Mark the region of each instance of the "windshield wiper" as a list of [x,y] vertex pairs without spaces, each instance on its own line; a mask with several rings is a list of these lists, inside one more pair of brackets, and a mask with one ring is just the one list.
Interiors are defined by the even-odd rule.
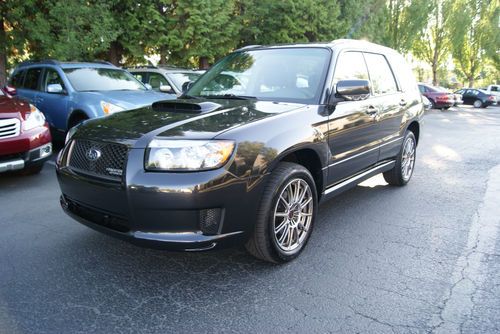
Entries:
[[201,96],[201,97],[209,99],[231,99],[244,100],[257,99],[257,98],[253,96],[249,96],[230,94],[223,94],[219,95],[207,95]]

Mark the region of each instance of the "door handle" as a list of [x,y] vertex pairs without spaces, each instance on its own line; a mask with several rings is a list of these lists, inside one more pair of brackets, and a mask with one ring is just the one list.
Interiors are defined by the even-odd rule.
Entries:
[[407,104],[406,100],[402,99],[399,103],[400,106],[406,106]]
[[373,115],[377,114],[378,110],[377,108],[371,105],[369,106],[368,107],[366,112],[368,115],[375,116]]

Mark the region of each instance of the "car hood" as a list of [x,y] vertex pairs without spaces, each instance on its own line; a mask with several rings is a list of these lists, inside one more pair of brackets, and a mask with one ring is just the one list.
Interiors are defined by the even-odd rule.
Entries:
[[168,100],[174,98],[168,95],[151,90],[145,91],[123,90],[121,91],[106,91],[84,92],[79,92],[80,98],[85,99],[90,98],[94,100],[100,100],[117,105],[127,110],[148,106],[155,102],[163,100]]
[[30,108],[28,103],[22,100],[5,96],[0,96],[0,118],[14,118],[23,119],[25,114],[26,113],[30,112]]
[[[303,104],[247,100],[216,100],[190,99],[188,100],[178,100],[166,102],[173,108],[159,108],[147,107],[118,113],[104,118],[100,118],[88,121],[81,125],[73,138],[97,139],[101,141],[116,142],[136,148],[145,148],[153,137],[158,136],[174,139],[210,139],[225,131],[283,113],[303,107]],[[210,107],[206,110],[199,111],[186,109],[185,107],[196,107],[207,103]]]

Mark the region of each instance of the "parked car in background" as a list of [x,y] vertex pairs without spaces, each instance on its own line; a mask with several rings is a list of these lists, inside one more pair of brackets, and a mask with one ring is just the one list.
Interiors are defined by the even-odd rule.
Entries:
[[8,89],[15,89],[14,94],[27,100],[43,112],[50,126],[57,135],[66,133],[67,130],[84,120],[112,114],[120,111],[142,107],[150,105],[154,102],[172,98],[149,89],[126,71],[106,62],[60,62],[52,60],[39,62],[26,62],[19,65],[14,71],[8,85]]
[[128,71],[144,84],[149,84],[152,88],[154,90],[161,92],[178,96],[182,93],[183,84],[192,81],[196,81],[202,74],[202,72],[174,67],[165,67],[145,66],[143,67],[128,68]]
[[52,153],[51,137],[49,128],[43,114],[34,106],[22,100],[8,96],[0,89],[0,172],[23,170],[27,173],[38,173],[42,168],[45,161],[49,158]]
[[424,107],[425,110],[427,111],[431,109],[432,109],[432,104],[429,100],[428,98],[423,95],[422,96],[422,100]]
[[455,98],[453,93],[449,93],[438,88],[427,84],[418,83],[419,91],[420,89],[421,94],[428,98],[432,105],[432,108],[437,109],[447,109],[451,107],[455,104]]
[[496,103],[495,95],[489,94],[485,91],[480,89],[466,88],[462,88],[464,89],[459,90],[455,93],[461,94],[463,98],[464,104],[472,105],[476,108],[485,108]]
[[463,104],[463,102],[462,95],[460,94],[453,93],[452,91],[444,87],[439,86],[435,87],[442,91],[453,95],[453,102],[454,100],[453,106],[458,106],[459,104]]
[[485,93],[490,94],[495,96],[496,102],[497,105],[500,100],[500,85],[496,85],[496,84],[494,85],[489,85],[489,86],[485,88]]
[[[310,237],[319,208],[318,201],[330,198],[381,172],[389,185],[402,186],[410,181],[414,169],[421,122],[424,111],[421,96],[411,70],[402,56],[392,49],[362,41],[340,40],[328,43],[246,47],[236,51],[216,63],[178,99],[154,103],[151,107],[128,111],[100,119],[90,120],[70,130],[67,143],[56,161],[57,176],[62,191],[61,206],[68,215],[94,229],[142,245],[194,251],[208,250],[219,246],[245,244],[249,252],[260,259],[276,263],[289,261],[298,256]],[[239,79],[227,73],[239,73]]]

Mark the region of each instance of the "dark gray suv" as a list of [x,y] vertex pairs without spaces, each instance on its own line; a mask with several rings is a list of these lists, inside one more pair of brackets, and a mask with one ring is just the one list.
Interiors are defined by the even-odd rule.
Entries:
[[414,170],[417,144],[421,135],[422,99],[413,75],[401,55],[391,49],[363,41],[339,40],[329,43],[264,46],[254,46],[238,50],[219,61],[177,100],[157,102],[150,107],[124,112],[88,122],[72,130],[57,160],[57,173],[62,193],[61,204],[66,213],[91,228],[142,245],[182,250],[206,250],[225,245],[245,244],[249,252],[260,259],[277,263],[292,260],[303,250],[312,232],[320,200],[325,200],[381,172],[389,185],[402,186],[409,182]]

